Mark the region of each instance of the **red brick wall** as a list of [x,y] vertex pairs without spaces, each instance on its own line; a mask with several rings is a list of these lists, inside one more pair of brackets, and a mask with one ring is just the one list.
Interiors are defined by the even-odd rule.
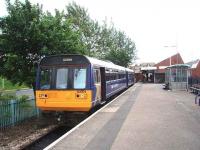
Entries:
[[[161,66],[170,66],[170,57],[156,64],[155,67],[157,67],[156,73],[164,73],[165,71],[165,69],[158,69],[160,65]],[[179,64],[183,64],[184,62],[180,54],[178,53],[172,56],[171,57],[171,65]]]
[[145,80],[144,79],[144,75],[143,77],[142,73],[135,73],[136,82],[141,81]]
[[192,77],[196,78],[200,78],[200,60],[197,66],[197,68],[193,69],[191,69],[191,73]]

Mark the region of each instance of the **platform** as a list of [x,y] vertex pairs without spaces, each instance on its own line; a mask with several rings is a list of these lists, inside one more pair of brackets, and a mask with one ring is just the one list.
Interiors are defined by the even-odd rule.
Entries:
[[200,107],[194,104],[194,99],[195,95],[185,91],[167,91],[162,89],[162,85],[158,84],[136,84],[130,88],[122,95],[87,121],[75,130],[63,136],[57,141],[46,148],[46,149],[57,150],[63,150],[67,149],[74,150],[80,150],[84,149],[89,150],[107,150],[111,149],[116,150],[185,150],[200,150]]

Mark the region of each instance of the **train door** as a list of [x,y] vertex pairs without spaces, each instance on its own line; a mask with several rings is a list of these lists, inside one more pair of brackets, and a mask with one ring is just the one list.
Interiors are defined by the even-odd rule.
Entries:
[[103,67],[100,68],[101,80],[101,103],[104,103],[106,100],[106,81],[105,68]]
[[126,72],[126,86],[128,89],[129,84],[128,86],[129,82],[129,75],[127,71]]
[[94,72],[94,83],[96,87],[96,95],[95,100],[99,102],[97,103],[101,103],[101,79],[100,68],[95,68],[93,74]]

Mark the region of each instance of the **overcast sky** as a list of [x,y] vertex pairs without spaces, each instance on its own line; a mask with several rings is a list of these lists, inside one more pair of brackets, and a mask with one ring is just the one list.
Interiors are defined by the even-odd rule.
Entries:
[[[86,8],[92,18],[97,20],[101,22],[106,18],[114,22],[115,26],[126,33],[130,37],[135,41],[138,52],[139,62],[158,62],[166,58],[175,53],[179,52],[183,58],[184,62],[187,62],[195,59],[200,58],[200,0],[73,0],[78,4]],[[65,5],[67,5],[72,0],[29,0],[33,3],[38,3],[43,4],[44,10],[48,10],[53,12],[55,8],[61,10],[65,9]],[[5,4],[4,0],[0,0],[0,16],[6,15],[6,11]]]

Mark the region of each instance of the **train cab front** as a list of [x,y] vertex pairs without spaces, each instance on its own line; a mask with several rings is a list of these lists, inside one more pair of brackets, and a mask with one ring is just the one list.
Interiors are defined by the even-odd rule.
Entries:
[[88,63],[80,62],[82,60],[78,56],[74,57],[70,56],[62,56],[58,57],[54,56],[55,57],[46,58],[45,60],[41,61],[40,65],[38,69],[37,78],[36,103],[37,107],[45,111],[89,111],[92,106],[92,91],[90,88],[90,66]]

